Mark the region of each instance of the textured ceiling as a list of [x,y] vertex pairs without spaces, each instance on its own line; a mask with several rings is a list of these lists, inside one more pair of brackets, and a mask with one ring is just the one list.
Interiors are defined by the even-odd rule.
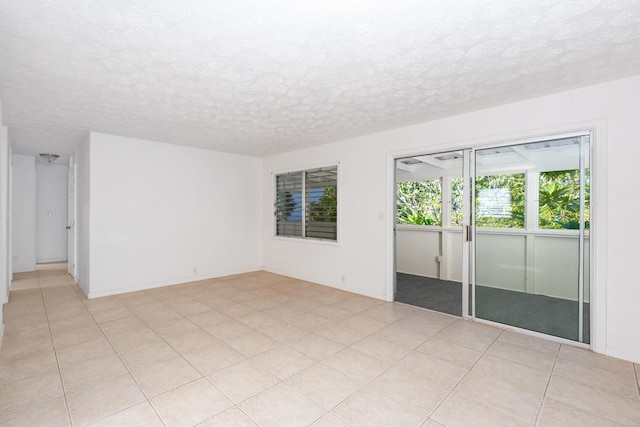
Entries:
[[1,0],[0,5],[0,84],[5,120],[16,153],[51,152],[68,155],[89,130],[238,153],[265,156],[460,113],[640,73],[640,2],[631,0],[429,0],[339,0],[280,1],[143,0],[97,1],[87,0]]

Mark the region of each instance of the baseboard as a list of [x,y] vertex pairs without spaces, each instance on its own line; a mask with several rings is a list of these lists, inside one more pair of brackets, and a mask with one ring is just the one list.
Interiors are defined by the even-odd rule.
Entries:
[[310,282],[340,290],[347,292],[356,294],[380,300],[387,301],[386,296],[383,294],[372,293],[365,290],[359,289],[354,289],[343,284],[334,283],[330,282],[325,282],[317,280],[312,278],[306,277],[302,277],[290,274],[267,267],[263,267],[262,270],[272,273],[301,280]]
[[608,346],[606,355],[608,356],[617,358],[625,360],[636,363],[640,363],[640,354],[635,352],[622,349],[614,347]]
[[252,268],[233,270],[218,272],[206,275],[186,277],[172,280],[139,285],[129,286],[125,288],[112,289],[98,292],[90,292],[86,295],[89,299],[121,294],[152,289],[157,288],[182,284],[224,277],[261,271],[262,267],[252,267]]
[[45,264],[62,263],[66,263],[69,261],[66,259],[61,259],[55,258],[57,259],[48,259],[36,260],[36,264]]
[[36,271],[35,264],[34,266],[24,267],[16,267],[14,264],[12,272],[13,274],[17,273],[30,272]]

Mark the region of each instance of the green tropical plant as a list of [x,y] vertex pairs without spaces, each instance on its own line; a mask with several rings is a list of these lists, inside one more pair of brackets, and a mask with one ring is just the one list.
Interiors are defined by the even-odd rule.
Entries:
[[463,225],[464,220],[463,215],[463,183],[464,183],[462,178],[453,178],[451,182],[451,225],[455,226],[459,226]]
[[441,181],[437,179],[431,180],[398,183],[397,188],[397,222],[401,224],[426,225],[442,225],[442,200]]
[[322,195],[317,201],[309,203],[308,212],[308,221],[327,222],[336,222],[337,214],[337,187],[325,187]]
[[[580,211],[580,175],[578,169],[570,170],[541,172],[539,180],[539,227],[545,229],[579,229]],[[587,169],[585,180],[585,228],[589,228],[589,195],[590,191],[589,172]]]

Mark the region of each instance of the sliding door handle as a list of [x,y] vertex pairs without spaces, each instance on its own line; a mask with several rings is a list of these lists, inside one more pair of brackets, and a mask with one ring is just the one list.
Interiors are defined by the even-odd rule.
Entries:
[[465,242],[468,242],[472,240],[471,226],[467,225],[466,224],[464,234],[465,232]]

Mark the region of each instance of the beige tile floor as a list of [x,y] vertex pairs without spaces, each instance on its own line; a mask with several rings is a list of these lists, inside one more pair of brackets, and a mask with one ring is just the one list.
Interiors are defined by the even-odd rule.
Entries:
[[384,302],[285,277],[262,272],[89,300],[60,266],[49,266],[35,272],[16,275],[9,303],[4,308],[5,333],[0,355],[0,426],[72,425],[131,426],[460,426],[640,426],[639,366],[573,347],[514,333],[408,306]]

